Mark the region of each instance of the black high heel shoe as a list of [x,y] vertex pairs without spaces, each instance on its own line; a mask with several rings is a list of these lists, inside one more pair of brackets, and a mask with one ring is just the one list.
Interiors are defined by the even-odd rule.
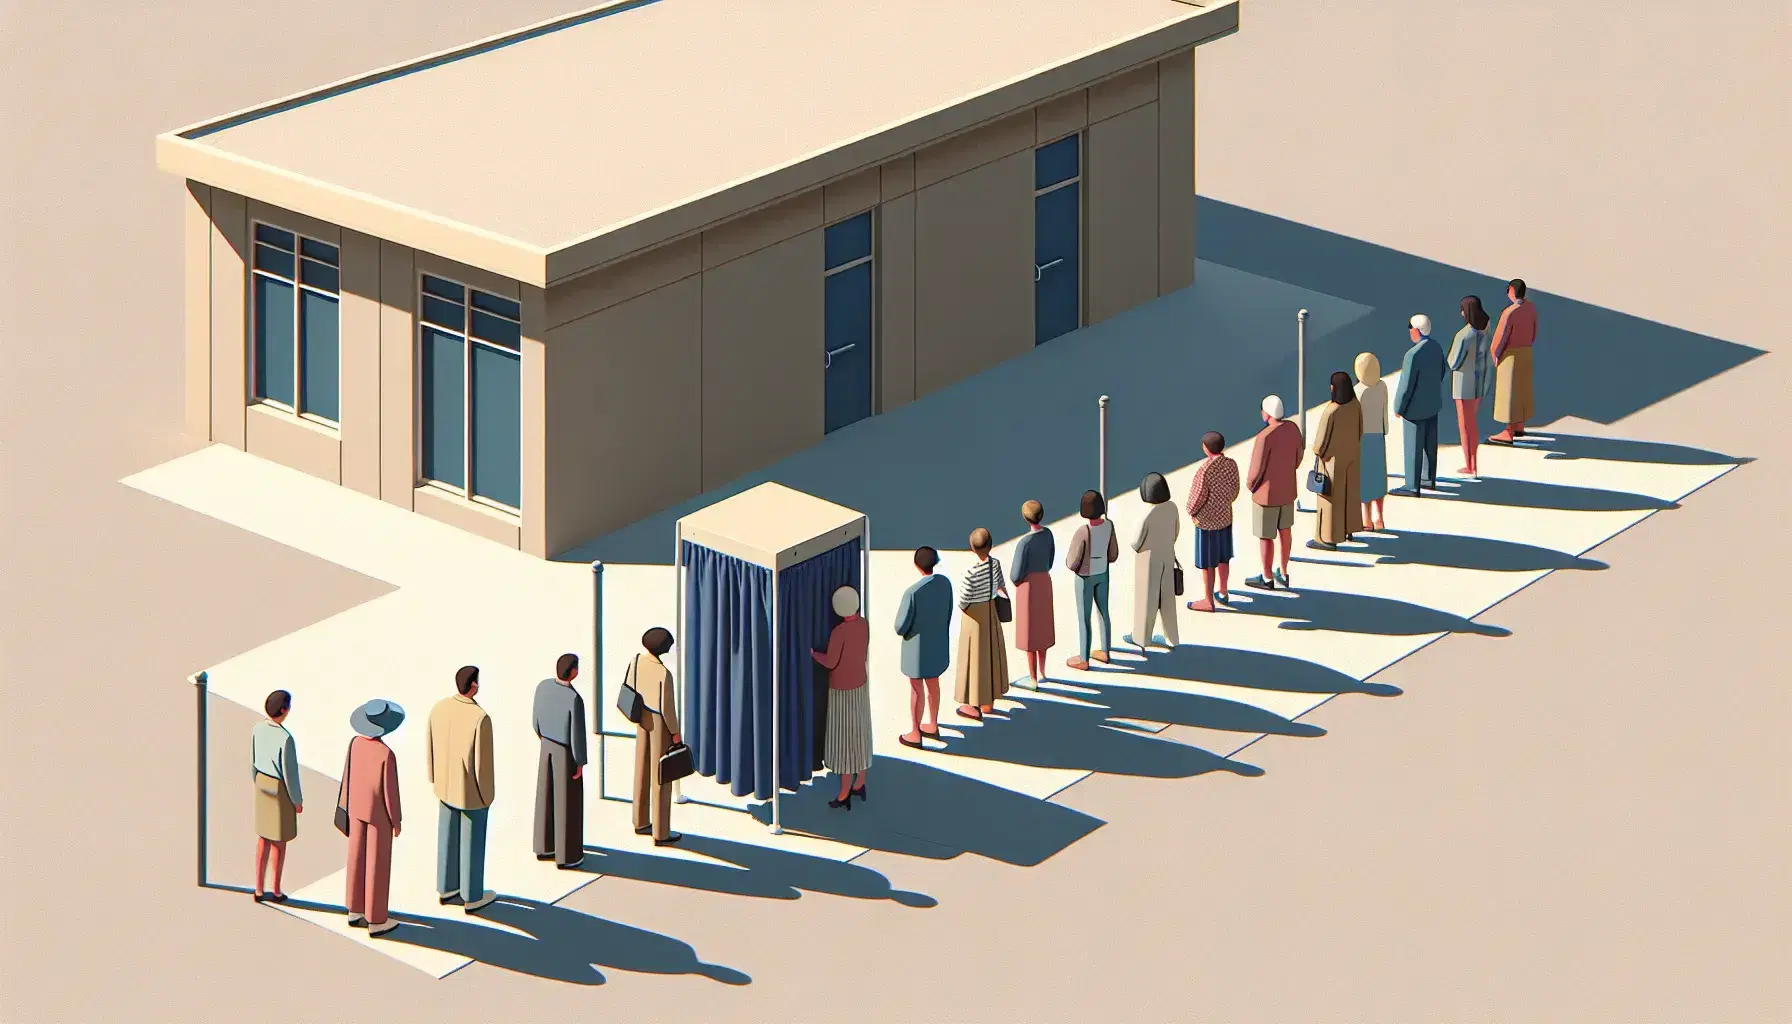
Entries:
[[859,787],[850,791],[849,796],[857,799],[862,802],[868,801],[868,782]]
[[849,791],[846,797],[842,800],[829,800],[828,805],[832,808],[842,808],[850,810],[853,793]]

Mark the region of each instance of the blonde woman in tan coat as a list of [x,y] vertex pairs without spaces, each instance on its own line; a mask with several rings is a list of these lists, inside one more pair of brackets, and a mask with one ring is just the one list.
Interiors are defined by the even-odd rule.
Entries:
[[1318,513],[1315,539],[1308,542],[1308,547],[1334,552],[1340,543],[1354,539],[1354,534],[1364,529],[1359,472],[1360,453],[1363,434],[1362,406],[1357,400],[1350,374],[1338,370],[1330,377],[1331,400],[1323,410],[1312,451],[1330,482],[1329,493],[1317,496]]

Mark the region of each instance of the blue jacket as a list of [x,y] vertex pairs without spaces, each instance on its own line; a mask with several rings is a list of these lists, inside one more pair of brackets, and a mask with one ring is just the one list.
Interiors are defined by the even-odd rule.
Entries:
[[1447,373],[1447,365],[1441,345],[1427,337],[1410,347],[1403,360],[1401,377],[1395,400],[1395,413],[1403,419],[1422,420],[1438,416],[1443,406],[1443,388]]
[[950,628],[956,602],[951,582],[937,571],[913,584],[902,596],[895,623],[896,632],[902,638],[901,670],[908,678],[934,678],[944,675],[950,660]]

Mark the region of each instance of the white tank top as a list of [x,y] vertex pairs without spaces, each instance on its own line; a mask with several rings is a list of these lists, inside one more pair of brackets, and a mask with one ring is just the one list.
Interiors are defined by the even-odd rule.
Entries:
[[1098,575],[1109,571],[1108,549],[1113,527],[1111,520],[1104,519],[1099,525],[1090,525],[1089,532],[1088,576]]

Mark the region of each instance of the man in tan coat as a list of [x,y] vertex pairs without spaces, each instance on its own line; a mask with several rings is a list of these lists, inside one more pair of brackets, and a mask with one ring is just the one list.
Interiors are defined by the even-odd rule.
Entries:
[[473,665],[459,669],[455,678],[457,694],[438,702],[429,718],[427,747],[429,776],[439,801],[438,891],[442,905],[459,902],[468,914],[488,906],[497,896],[484,890],[483,877],[489,809],[494,797],[493,770],[493,732],[490,718],[475,700],[479,687],[479,670]]
[[633,807],[633,822],[636,834],[652,834],[656,847],[677,843],[683,836],[670,830],[671,787],[659,782],[659,761],[680,737],[674,679],[660,659],[669,652],[674,642],[672,634],[662,627],[653,627],[642,636],[644,654],[636,656],[631,666],[632,683],[647,709],[637,729]]

